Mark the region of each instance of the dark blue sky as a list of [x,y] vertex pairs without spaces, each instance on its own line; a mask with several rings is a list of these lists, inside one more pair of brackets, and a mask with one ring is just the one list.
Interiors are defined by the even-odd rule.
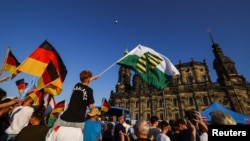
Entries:
[[[65,80],[63,92],[56,98],[60,100],[64,99],[68,101],[73,87],[79,80],[78,76],[81,70],[85,69],[90,70],[95,74],[99,74],[122,57],[123,54],[126,49],[131,50],[139,44],[147,46],[168,57],[174,64],[178,64],[180,59],[183,62],[190,62],[192,57],[196,61],[202,61],[205,59],[209,67],[211,78],[215,82],[217,77],[212,65],[214,58],[212,51],[211,42],[207,30],[210,29],[215,41],[219,44],[225,55],[234,60],[239,74],[244,75],[249,82],[250,80],[249,54],[250,50],[250,0],[211,0],[207,1],[197,0],[107,0],[93,0],[89,1],[85,0],[41,0],[37,1],[29,0],[9,0],[0,2],[0,59],[3,59],[8,46],[10,47],[13,53],[21,63],[32,52],[46,39],[54,46],[61,56],[68,70],[68,73]],[[115,90],[115,86],[118,79],[118,72],[119,66],[115,65],[107,71],[97,80],[89,84],[94,90],[94,94],[96,101],[96,105],[100,105],[102,97],[109,98],[111,90]],[[0,83],[0,87],[6,90],[9,96],[18,96],[18,92],[14,81],[24,77],[28,82],[31,81],[31,76],[25,74],[21,74],[11,81]],[[8,73],[3,73],[1,77],[8,75]],[[115,20],[119,21],[115,25]]]

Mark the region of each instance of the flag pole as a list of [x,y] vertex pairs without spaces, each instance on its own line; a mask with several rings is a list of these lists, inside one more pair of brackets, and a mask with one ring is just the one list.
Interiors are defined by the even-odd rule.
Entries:
[[107,68],[105,70],[98,74],[99,77],[102,75],[116,64],[116,62],[114,63]]
[[24,98],[25,96],[29,91],[30,91],[31,87],[33,92],[36,81],[36,79],[34,76],[33,79],[28,83],[26,87],[22,93],[21,95],[20,93],[20,99]]
[[103,109],[104,98],[102,98],[101,108],[100,111],[104,110]]
[[2,74],[4,67],[4,65],[6,62],[8,54],[9,54],[10,48],[8,47],[4,58],[2,66],[0,72],[0,76]]
[[121,61],[123,59],[128,56],[129,53],[128,53],[119,59],[114,63],[105,69],[105,70],[98,74],[99,77],[102,75],[111,68],[115,65],[117,64],[117,62]]
[[46,101],[44,104],[45,107],[47,108],[52,98],[52,95],[48,94]]

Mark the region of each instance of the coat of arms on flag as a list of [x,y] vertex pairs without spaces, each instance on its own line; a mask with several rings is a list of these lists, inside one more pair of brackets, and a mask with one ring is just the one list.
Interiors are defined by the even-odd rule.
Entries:
[[119,60],[118,59],[117,64],[128,68],[133,70],[140,75],[142,79],[150,85],[154,87],[159,90],[163,90],[170,81],[172,79],[173,75],[177,75],[180,74],[178,70],[177,69],[167,57],[159,53],[152,49],[145,46],[139,45],[129,52],[123,57]]

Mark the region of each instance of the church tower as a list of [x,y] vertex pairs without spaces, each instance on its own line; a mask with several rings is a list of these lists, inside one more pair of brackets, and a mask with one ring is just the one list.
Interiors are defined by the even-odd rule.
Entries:
[[213,67],[215,70],[217,74],[218,78],[217,77],[217,82],[222,86],[229,86],[233,84],[244,84],[246,83],[245,78],[241,75],[239,75],[236,68],[235,67],[235,63],[229,57],[225,56],[222,50],[217,43],[215,43],[210,32],[209,31],[210,39],[211,37],[213,51],[215,58],[213,63]]
[[225,92],[228,98],[230,105],[231,108],[236,111],[245,115],[247,110],[245,104],[246,106],[248,102],[247,102],[242,99],[247,99],[250,97],[246,95],[247,91],[248,90],[245,91],[247,85],[248,85],[243,75],[239,75],[235,66],[234,60],[233,62],[231,58],[230,58],[224,55],[223,51],[222,50],[217,43],[215,43],[212,36],[210,32],[209,31],[210,39],[211,37],[213,51],[215,58],[213,63],[213,67],[217,74],[217,83],[222,87],[220,88],[225,89]]
[[[127,93],[130,92],[131,88],[131,83],[130,85],[131,78],[131,74],[130,69],[126,68],[121,66],[119,69],[118,74],[118,81],[116,85],[116,92],[122,93],[127,92]],[[124,53],[124,57],[128,52],[127,48]]]

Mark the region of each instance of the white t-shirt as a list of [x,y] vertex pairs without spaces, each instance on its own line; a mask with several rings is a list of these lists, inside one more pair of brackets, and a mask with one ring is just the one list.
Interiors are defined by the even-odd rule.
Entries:
[[208,134],[209,133],[205,132],[201,134],[200,137],[200,141],[208,141]]
[[156,141],[170,141],[170,138],[165,134],[161,133],[156,136]]
[[57,127],[59,128],[55,127],[56,129],[51,128],[48,132],[46,136],[46,137],[45,141],[83,141],[84,135],[83,137],[83,132],[81,128],[71,127],[59,126]]
[[127,134],[128,132],[128,131],[131,126],[125,122],[123,124],[124,128],[125,126],[126,132]]
[[6,133],[9,134],[17,134],[25,127],[29,124],[29,121],[34,111],[34,109],[32,107],[28,106],[17,106],[19,107],[15,107],[12,112],[10,116],[10,122],[11,122],[10,126],[6,129]]

